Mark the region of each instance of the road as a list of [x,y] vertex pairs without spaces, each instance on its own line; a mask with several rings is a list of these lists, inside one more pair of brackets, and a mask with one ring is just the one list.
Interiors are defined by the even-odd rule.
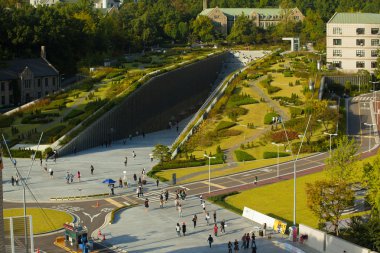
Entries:
[[[210,186],[212,195],[228,192],[253,188],[291,178],[293,177],[295,168],[298,176],[322,170],[326,159],[330,155],[327,153],[319,153],[309,157],[300,159],[296,162],[294,167],[294,161],[281,163],[277,172],[277,165],[270,166],[262,168],[226,176],[211,179],[211,184],[207,180],[176,186],[170,186],[162,184],[157,188],[151,179],[144,197],[148,197],[151,203],[159,202],[159,195],[163,189],[167,189],[172,193],[178,189],[186,189],[189,196],[207,195]],[[88,227],[90,234],[102,226],[108,213],[113,209],[121,206],[142,203],[142,199],[136,198],[135,194],[130,191],[126,193],[116,197],[85,201],[57,202],[40,203],[40,207],[44,207],[57,209],[72,213],[79,221]],[[356,139],[360,144],[359,153],[367,156],[375,153],[374,149],[378,143],[377,130],[377,126],[369,127],[363,123],[372,124],[375,120],[374,116],[371,116],[371,99],[372,95],[363,95],[358,97],[347,99],[347,133]],[[35,246],[43,249],[48,252],[63,252],[51,244],[55,237],[62,235],[62,231],[58,233],[36,237],[35,240]],[[5,202],[3,207],[8,208],[21,207],[21,203]],[[255,177],[258,177],[258,183],[254,184]],[[36,204],[29,203],[29,206],[35,206]],[[368,152],[369,148],[373,152]]]

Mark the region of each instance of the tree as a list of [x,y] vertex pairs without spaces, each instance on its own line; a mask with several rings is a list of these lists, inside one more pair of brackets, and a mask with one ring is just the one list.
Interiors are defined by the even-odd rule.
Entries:
[[234,42],[240,44],[249,44],[253,42],[254,42],[255,26],[253,22],[243,13],[236,19],[236,20],[232,28],[230,33],[227,38],[228,42]]
[[372,214],[380,218],[380,154],[378,154],[375,159],[372,163],[368,163],[363,166],[363,175],[362,182],[363,186],[367,188],[366,197],[367,202],[371,205],[372,210]]
[[307,106],[307,111],[312,111],[314,118],[318,119],[322,124],[324,128],[325,131],[329,131],[330,125],[332,126],[331,133],[334,133],[338,130],[334,127],[337,125],[339,118],[339,114],[336,108],[330,108],[329,103],[327,100],[312,100]]
[[310,9],[308,9],[304,20],[302,24],[302,29],[301,38],[303,42],[305,42],[309,41],[314,42],[318,44],[325,44],[325,24],[321,18],[320,14]]
[[354,193],[350,186],[347,182],[343,181],[338,182],[331,180],[323,180],[312,183],[306,183],[307,205],[314,214],[318,217],[320,222],[330,222],[336,235],[339,235],[339,225],[340,219],[345,209],[346,209],[354,204]]
[[214,26],[211,20],[211,19],[206,16],[200,16],[193,22],[192,27],[192,33],[197,40],[200,40],[204,42],[209,42],[215,39],[214,32]]
[[159,162],[162,163],[165,161],[169,161],[171,156],[169,155],[171,155],[169,147],[166,146],[161,144],[157,144],[154,148],[153,153],[153,157],[161,161]]

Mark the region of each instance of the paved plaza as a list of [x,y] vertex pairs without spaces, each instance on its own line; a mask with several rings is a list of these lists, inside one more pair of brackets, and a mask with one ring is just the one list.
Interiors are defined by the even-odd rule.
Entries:
[[[116,223],[108,226],[101,231],[106,234],[107,242],[117,247],[119,251],[126,250],[130,253],[151,252],[176,252],[181,253],[228,252],[227,247],[228,240],[232,242],[237,239],[241,248],[241,239],[243,234],[254,231],[254,227],[259,225],[239,215],[206,202],[206,209],[210,214],[210,225],[206,224],[205,217],[198,197],[192,197],[180,203],[183,204],[183,217],[179,218],[172,199],[161,209],[158,202],[151,203],[148,211],[144,206],[140,206],[125,210],[116,215]],[[289,238],[276,235],[270,239],[260,237],[256,230],[256,241],[258,252],[265,253],[283,253],[287,252],[302,253],[306,252],[311,253],[316,252],[308,248],[303,247],[298,243],[294,244],[287,239]],[[213,233],[213,213],[216,209],[218,227],[221,220],[225,219],[227,225],[226,229],[226,233],[220,234],[220,229],[217,238]],[[186,236],[178,237],[176,233],[176,226],[177,222],[181,224],[185,222],[187,229]],[[209,234],[212,234],[214,241],[210,250],[207,241]],[[192,218],[195,213],[198,218],[197,226],[194,230],[193,226]],[[248,250],[244,252],[252,252]]]

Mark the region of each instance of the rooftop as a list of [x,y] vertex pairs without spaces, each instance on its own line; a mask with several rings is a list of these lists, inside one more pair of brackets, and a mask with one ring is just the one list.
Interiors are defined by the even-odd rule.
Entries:
[[328,22],[329,23],[344,24],[380,24],[380,14],[372,13],[335,13],[332,17]]
[[[270,16],[280,15],[281,13],[281,9],[279,8],[219,8],[225,15],[230,16],[238,16],[242,14],[243,12],[246,16],[247,15],[251,14],[253,12],[257,13],[261,15],[267,16],[272,15]],[[209,8],[204,10],[199,14],[202,15],[208,15],[214,8]]]

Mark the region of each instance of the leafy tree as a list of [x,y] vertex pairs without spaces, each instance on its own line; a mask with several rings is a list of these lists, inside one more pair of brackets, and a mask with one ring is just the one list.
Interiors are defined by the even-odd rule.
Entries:
[[230,33],[226,39],[230,42],[234,42],[240,44],[248,44],[252,43],[254,39],[255,27],[255,26],[251,19],[243,13],[241,14],[243,15],[238,16],[232,28]]
[[153,152],[153,157],[161,161],[159,162],[162,163],[165,161],[171,160],[170,159],[170,151],[169,147],[166,146],[161,144],[158,144],[154,147]]
[[332,224],[335,234],[339,236],[339,225],[340,219],[345,209],[353,205],[354,203],[354,193],[350,186],[347,182],[343,181],[338,182],[331,180],[323,180],[312,183],[306,183],[307,205],[314,214],[318,217],[320,222],[329,222]]
[[192,33],[197,40],[200,40],[204,42],[208,42],[212,41],[215,37],[214,30],[214,26],[211,20],[206,16],[200,16],[193,22],[192,27]]
[[333,126],[331,130],[331,134],[337,131],[335,127],[337,124],[339,118],[339,114],[337,110],[334,108],[330,108],[329,106],[329,102],[326,100],[312,100],[307,106],[306,110],[308,111],[312,111],[313,112],[313,116],[319,120],[322,124],[324,128],[325,132],[329,130],[330,126]]
[[358,180],[357,175],[359,175],[359,169],[357,165],[357,158],[355,155],[358,150],[358,146],[354,139],[349,139],[346,135],[337,140],[337,145],[336,149],[331,152],[331,157],[326,160],[326,169],[330,176],[332,180],[335,180],[339,182],[343,181],[348,182]]
[[306,42],[308,41],[315,42],[318,44],[325,44],[325,24],[321,18],[320,14],[310,9],[307,9],[306,15],[304,20],[302,24],[302,30],[301,37],[302,41]]
[[368,163],[363,166],[363,177],[362,182],[363,186],[367,188],[366,196],[367,202],[371,205],[372,209],[372,213],[379,218],[380,218],[380,154],[378,154],[375,159],[372,163]]

